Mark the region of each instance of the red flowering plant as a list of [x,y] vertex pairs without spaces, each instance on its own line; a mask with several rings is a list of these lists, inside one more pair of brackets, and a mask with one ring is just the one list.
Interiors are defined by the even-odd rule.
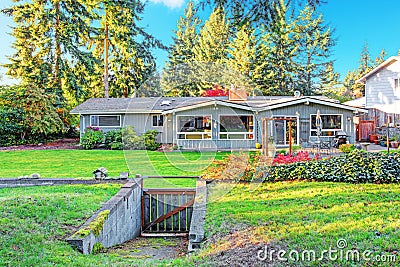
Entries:
[[309,161],[313,159],[317,159],[315,160],[321,159],[321,156],[317,154],[314,158],[310,157],[309,153],[306,151],[298,151],[300,152],[290,155],[278,154],[274,159],[272,162],[272,165],[276,165],[289,164],[297,162]]
[[206,90],[202,95],[202,96],[207,97],[226,96],[228,96],[229,91],[227,90],[223,87],[219,85],[214,85],[212,89]]

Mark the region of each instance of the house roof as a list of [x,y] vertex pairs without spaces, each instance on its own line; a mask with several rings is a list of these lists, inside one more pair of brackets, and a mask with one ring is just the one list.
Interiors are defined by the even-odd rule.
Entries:
[[361,97],[359,98],[345,102],[342,104],[346,105],[359,108],[365,108],[366,104],[366,97]]
[[365,82],[369,77],[378,72],[383,68],[389,65],[390,65],[395,62],[400,60],[400,56],[392,56],[385,61],[379,65],[363,76],[359,79],[354,82],[359,83],[365,83]]
[[88,100],[71,110],[71,114],[104,114],[127,113],[168,113],[177,112],[194,108],[212,105],[221,105],[246,110],[256,111],[269,110],[291,105],[309,102],[319,104],[333,106],[354,111],[360,109],[338,103],[338,101],[322,96],[305,96],[297,98],[290,96],[256,96],[252,97],[248,97],[246,101],[236,101],[228,100],[228,97],[156,97],[134,98],[93,98]]

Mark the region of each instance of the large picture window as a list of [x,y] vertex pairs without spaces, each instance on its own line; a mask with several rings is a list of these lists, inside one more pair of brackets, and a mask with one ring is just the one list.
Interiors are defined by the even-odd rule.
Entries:
[[90,123],[91,121],[90,126],[103,127],[121,127],[121,116],[119,115],[92,115],[91,118]]
[[219,139],[234,139],[239,140],[254,139],[254,117],[251,115],[220,115]]
[[178,139],[188,139],[192,140],[199,139],[212,139],[212,123],[211,116],[177,116],[178,125]]
[[[322,128],[321,131],[323,136],[334,136],[336,131],[342,130],[342,115],[340,114],[331,114],[327,115],[321,115]],[[316,120],[316,114],[314,115],[315,114],[311,115],[311,134],[312,136],[316,136],[317,129]]]

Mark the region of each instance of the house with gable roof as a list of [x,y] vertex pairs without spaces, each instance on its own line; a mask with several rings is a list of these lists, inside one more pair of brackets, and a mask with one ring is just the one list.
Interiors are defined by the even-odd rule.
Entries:
[[368,135],[375,133],[375,128],[383,125],[400,123],[400,55],[398,56],[393,56],[389,58],[376,67],[355,82],[365,85],[365,96],[361,98],[346,102],[344,104],[355,107],[367,109],[368,113],[363,118],[362,116],[356,134],[360,140],[368,139]]
[[[289,146],[289,139],[294,144],[307,145],[309,138],[316,135],[316,115],[319,110],[322,121],[322,136],[333,137],[337,131],[345,131],[350,138],[350,142],[354,142],[355,126],[353,119],[354,114],[358,112],[368,112],[363,109],[341,104],[337,101],[323,96],[258,96],[248,97],[246,93],[240,89],[236,89],[229,92],[229,96],[209,97],[155,97],[133,98],[96,98],[90,99],[74,108],[70,113],[80,115],[80,131],[82,135],[87,127],[99,127],[103,132],[131,125],[139,135],[149,130],[155,130],[159,132],[158,141],[165,144],[174,144],[186,149],[250,149],[255,147],[256,143],[262,143],[262,118],[275,118],[268,123],[269,137],[274,139],[277,146]],[[289,135],[288,117],[292,119],[291,132],[291,139]]]

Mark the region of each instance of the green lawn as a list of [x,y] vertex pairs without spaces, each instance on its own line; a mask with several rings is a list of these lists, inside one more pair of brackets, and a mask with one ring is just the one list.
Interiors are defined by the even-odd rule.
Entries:
[[210,189],[207,209],[206,228],[207,241],[198,255],[179,258],[172,261],[150,262],[127,255],[129,251],[121,253],[112,252],[84,256],[74,250],[63,240],[78,226],[118,190],[119,185],[69,186],[18,188],[0,189],[0,266],[158,266],[194,266],[215,266],[223,263],[227,266],[241,265],[248,266],[259,266],[266,262],[256,260],[257,251],[266,245],[270,248],[301,251],[314,249],[317,253],[330,247],[335,249],[337,240],[341,238],[346,239],[349,249],[354,248],[360,251],[371,250],[374,254],[397,255],[397,262],[376,263],[337,261],[295,262],[273,262],[273,266],[395,266],[399,264],[400,216],[400,185],[391,185],[296,182],[265,183],[257,187],[246,184],[235,185],[220,184]]
[[[0,152],[0,177],[7,178],[13,178],[34,173],[39,173],[41,177],[52,178],[93,178],[92,172],[97,168],[102,166],[109,170],[109,175],[115,177],[119,176],[119,173],[128,171],[132,174],[167,176],[198,176],[211,163],[214,158],[221,159],[227,152],[172,152],[138,151],[84,150],[28,150],[24,151],[4,151]],[[194,180],[179,180],[165,179],[165,181],[173,186],[195,186]],[[164,186],[164,182],[153,180],[149,180],[145,186],[160,187]]]
[[[330,247],[337,249],[337,241],[342,238],[346,240],[348,245],[344,251],[354,248],[362,252],[366,250],[373,251],[372,255],[381,254],[397,256],[397,264],[400,264],[400,184],[381,185],[373,184],[357,184],[306,182],[280,182],[263,184],[258,188],[248,185],[239,185],[232,189],[229,185],[219,184],[209,193],[213,196],[209,199],[206,218],[207,232],[210,242],[208,248],[201,252],[200,261],[206,264],[224,262],[238,263],[244,251],[251,252],[247,256],[252,265],[261,263],[256,257],[258,249],[266,246],[278,250],[282,248],[288,251],[294,250],[298,251],[313,250],[320,253]],[[393,262],[380,263],[364,262],[353,263],[346,261],[324,261],[310,262],[283,262],[275,261],[273,266],[396,266]]]

